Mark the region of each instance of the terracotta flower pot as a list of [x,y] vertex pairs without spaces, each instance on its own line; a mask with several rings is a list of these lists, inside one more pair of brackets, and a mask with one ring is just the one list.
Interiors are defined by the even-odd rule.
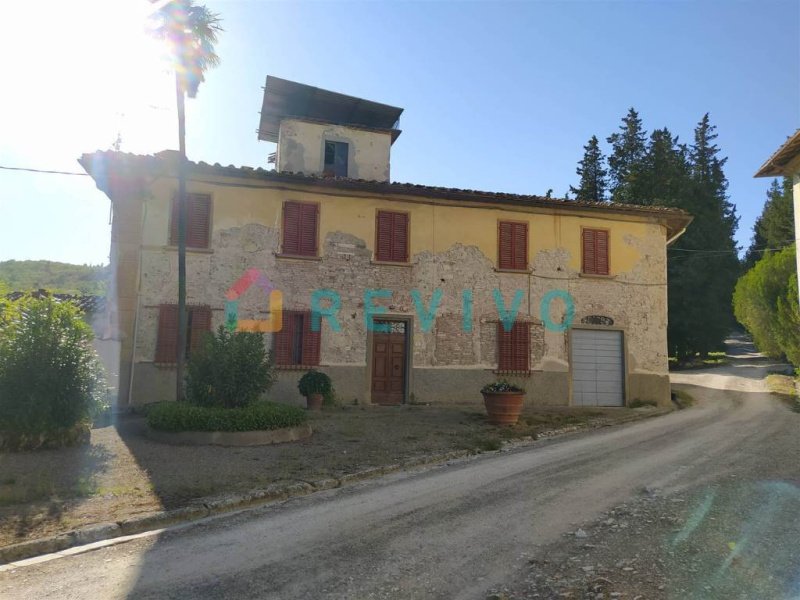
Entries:
[[321,410],[323,403],[323,395],[318,393],[313,393],[306,397],[308,410]]
[[522,411],[525,396],[524,392],[512,392],[483,392],[484,403],[487,411],[489,423],[496,425],[512,425],[516,424]]

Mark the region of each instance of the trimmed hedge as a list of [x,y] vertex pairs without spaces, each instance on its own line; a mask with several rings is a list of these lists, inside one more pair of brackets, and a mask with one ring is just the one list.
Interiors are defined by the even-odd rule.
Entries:
[[271,430],[299,426],[307,420],[307,413],[299,407],[269,402],[259,402],[240,408],[202,407],[183,402],[165,402],[153,405],[147,409],[147,422],[153,429],[172,432],[193,431],[224,431],[233,432],[240,431]]

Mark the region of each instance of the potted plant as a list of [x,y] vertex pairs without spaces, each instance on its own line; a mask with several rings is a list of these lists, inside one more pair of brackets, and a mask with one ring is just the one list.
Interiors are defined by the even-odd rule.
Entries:
[[324,396],[329,395],[332,390],[332,385],[330,377],[326,374],[312,369],[304,374],[300,379],[298,383],[298,389],[301,394],[306,397],[308,410],[320,410],[323,403]]
[[484,386],[481,390],[490,423],[496,425],[515,425],[522,411],[525,393],[524,389],[505,380],[498,380]]

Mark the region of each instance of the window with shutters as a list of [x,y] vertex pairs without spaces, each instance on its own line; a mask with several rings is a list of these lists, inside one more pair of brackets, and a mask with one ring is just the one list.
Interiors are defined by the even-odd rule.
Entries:
[[601,229],[590,229],[584,228],[582,231],[582,271],[584,274],[601,275],[609,275],[609,231]]
[[383,262],[392,262],[407,263],[409,259],[409,213],[386,211],[378,211],[376,217],[376,243],[375,260]]
[[[160,305],[159,310],[159,316],[155,363],[162,364],[175,364],[177,360],[178,314],[178,305]],[[187,337],[184,352],[186,357],[190,356],[192,352],[199,348],[205,334],[211,331],[211,309],[207,306],[187,306]]]
[[312,331],[311,324],[311,313],[307,311],[300,311],[284,310],[281,330],[273,335],[273,355],[276,366],[286,368],[302,368],[320,365],[320,331]]
[[[204,249],[209,248],[211,207],[211,196],[206,194],[186,194],[186,248]],[[178,205],[177,196],[173,197],[170,224],[169,245],[178,246]]]
[[284,255],[304,257],[316,257],[318,253],[317,241],[318,233],[318,222],[319,208],[318,204],[296,202],[290,201],[283,204],[283,238],[282,251]]
[[530,323],[515,321],[511,329],[506,331],[502,322],[498,322],[498,372],[505,373],[529,373],[530,339]]
[[528,271],[528,223],[511,221],[500,221],[498,225],[498,268],[504,270]]

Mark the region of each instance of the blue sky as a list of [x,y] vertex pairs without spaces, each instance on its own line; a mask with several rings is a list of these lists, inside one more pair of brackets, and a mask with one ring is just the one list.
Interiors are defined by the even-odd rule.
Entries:
[[[251,2],[210,0],[206,3],[224,20],[218,51],[223,63],[209,75],[188,110],[188,151],[190,159],[262,167],[273,145],[255,139],[265,75],[270,74],[406,108],[400,122],[403,132],[392,151],[392,180],[484,190],[561,195],[576,181],[575,168],[589,136],[608,137],[630,106],[637,108],[648,130],[665,126],[689,142],[695,125],[706,111],[718,129],[718,144],[728,159],[729,193],[741,217],[739,243],[746,246],[770,181],[751,178],[758,167],[800,124],[800,3],[795,1],[437,2]],[[87,0],[53,4],[51,10],[19,3],[11,10],[12,33],[0,41],[0,53],[15,57],[5,76],[8,91],[0,100],[0,165],[79,171],[79,154],[109,147],[119,131],[124,151],[147,153],[177,147],[171,81],[136,25],[143,0],[124,0],[118,4]],[[45,259],[94,264],[108,262],[109,202],[89,178],[0,170],[0,259]]]

